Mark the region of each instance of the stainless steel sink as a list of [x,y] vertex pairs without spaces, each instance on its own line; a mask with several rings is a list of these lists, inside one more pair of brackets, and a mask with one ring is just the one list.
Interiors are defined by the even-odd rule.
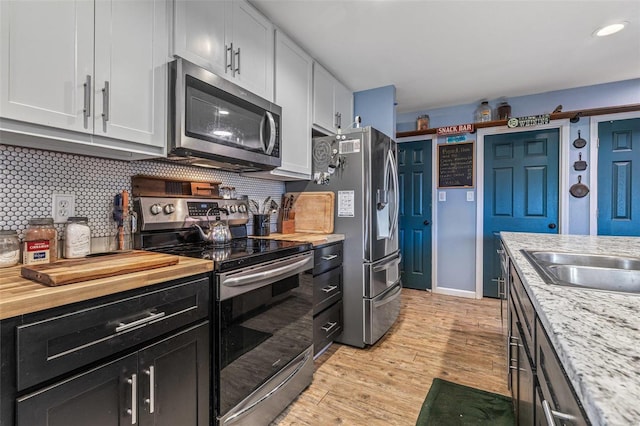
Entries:
[[630,257],[622,257],[606,255],[600,255],[573,253],[542,251],[530,251],[529,253],[538,261],[546,263],[568,265],[620,269],[631,270],[640,270],[640,258]]
[[545,251],[534,251],[523,250],[521,251],[547,283],[567,286],[588,288],[608,291],[632,293],[640,293],[640,258],[634,257],[627,257]]

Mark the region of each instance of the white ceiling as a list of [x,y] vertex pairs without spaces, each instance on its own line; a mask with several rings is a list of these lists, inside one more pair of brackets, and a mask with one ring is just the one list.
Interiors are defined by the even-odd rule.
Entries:
[[[511,97],[635,78],[640,77],[640,0],[615,1],[579,0],[512,0],[508,1],[458,0],[368,0],[250,0],[256,7],[352,90],[357,91],[395,84],[397,91],[398,113],[477,102],[485,98]],[[602,25],[625,20],[629,23],[622,32],[606,37],[595,37],[591,34]]]

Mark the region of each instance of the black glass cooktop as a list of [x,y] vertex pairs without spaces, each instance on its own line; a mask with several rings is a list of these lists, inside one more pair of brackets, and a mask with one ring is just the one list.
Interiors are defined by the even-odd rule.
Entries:
[[147,248],[147,250],[196,258],[209,259],[213,261],[213,271],[222,272],[266,262],[270,262],[291,255],[311,250],[313,245],[307,243],[287,241],[260,239],[244,238],[233,240],[225,247],[217,247],[208,243],[197,242],[154,248]]

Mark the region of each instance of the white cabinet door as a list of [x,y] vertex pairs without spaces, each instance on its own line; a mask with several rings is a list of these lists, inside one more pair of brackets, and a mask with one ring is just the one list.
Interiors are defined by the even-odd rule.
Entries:
[[[174,39],[173,54],[181,57],[191,62],[222,76],[231,72],[231,44],[227,39],[231,33],[228,27],[230,25],[231,7],[228,1],[190,0],[175,0],[174,19]],[[227,78],[231,77],[230,73]]]
[[130,0],[126,1],[108,0],[97,0],[96,5],[95,58],[95,125],[94,130],[95,134],[150,145],[161,146],[165,144],[166,111],[165,106],[167,86],[166,82],[168,49],[166,1]]
[[273,100],[274,57],[274,29],[272,23],[245,1],[235,0],[233,4],[232,23],[230,27],[232,32],[231,39],[233,43],[233,74],[237,84],[266,99]]
[[224,1],[220,0],[209,1],[201,0],[175,0],[175,24],[173,54],[181,57],[218,75],[230,80],[252,92],[269,100],[273,100],[274,56],[274,29],[272,23],[247,2],[243,0]]
[[334,102],[335,114],[337,115],[338,125],[340,128],[345,129],[350,128],[354,121],[353,112],[353,95],[351,91],[338,81],[336,79],[334,86]]
[[0,5],[0,116],[7,118],[54,127],[89,133],[93,131],[93,110],[87,109],[92,105],[91,86],[84,86],[93,76],[94,22],[94,3],[90,1],[51,0],[37,1],[1,0]]
[[311,156],[311,107],[312,85],[312,58],[308,55],[287,37],[279,31],[276,34],[276,59],[275,76],[276,86],[275,101],[282,109],[282,124],[281,128],[282,150],[282,166],[274,172],[299,174],[298,178],[310,179],[312,171]]
[[316,62],[313,65],[313,124],[319,126],[328,131],[334,132],[336,127],[336,119],[334,107],[334,78],[329,72]]

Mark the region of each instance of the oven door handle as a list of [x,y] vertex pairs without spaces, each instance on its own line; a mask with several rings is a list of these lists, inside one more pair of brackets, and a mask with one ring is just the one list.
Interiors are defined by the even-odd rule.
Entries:
[[259,272],[227,278],[224,281],[223,285],[231,287],[244,286],[242,285],[256,284],[265,281],[265,285],[282,276],[282,275],[289,274],[293,271],[303,271],[308,269],[308,264],[313,262],[313,257],[308,257],[287,265]]
[[293,370],[285,379],[266,394],[248,406],[242,409],[238,412],[227,418],[223,423],[225,425],[233,423],[241,419],[242,417],[269,398],[277,392],[291,380],[305,365],[309,360],[311,353],[307,352],[302,360],[300,360]]

